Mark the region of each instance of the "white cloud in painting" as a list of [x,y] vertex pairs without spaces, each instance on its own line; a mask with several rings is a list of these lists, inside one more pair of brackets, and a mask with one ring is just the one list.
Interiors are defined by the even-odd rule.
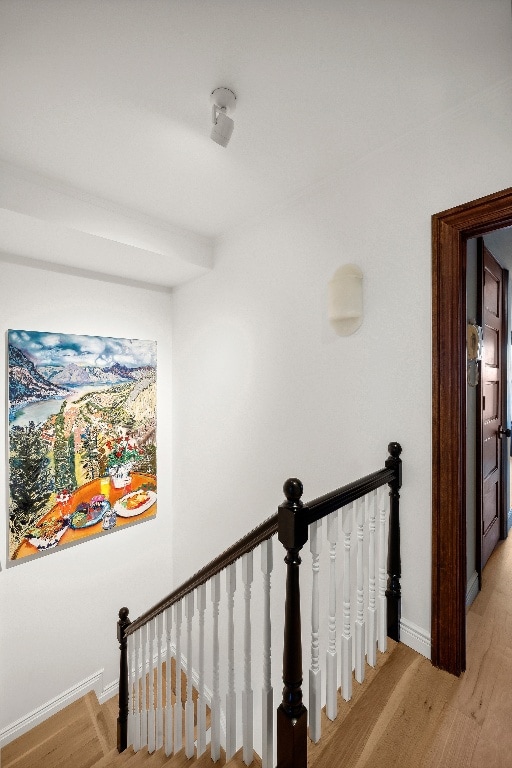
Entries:
[[53,348],[59,346],[61,338],[59,334],[45,334],[41,336],[41,345],[48,348]]
[[110,367],[116,363],[129,367],[156,366],[156,342],[105,337],[35,331],[9,330],[9,341],[21,350],[38,365],[66,366],[71,363],[84,366]]
[[72,338],[74,343],[80,346],[84,354],[93,354],[98,355],[102,353],[105,348],[105,340],[99,337],[91,336],[83,336],[81,337],[75,336],[70,338]]

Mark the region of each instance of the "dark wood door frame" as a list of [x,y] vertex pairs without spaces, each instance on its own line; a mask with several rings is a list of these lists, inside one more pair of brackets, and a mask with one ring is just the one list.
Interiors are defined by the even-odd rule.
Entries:
[[466,243],[468,239],[512,224],[512,187],[497,193],[437,214],[432,217],[433,266],[432,305],[433,361],[433,434],[432,544],[432,585],[431,658],[433,664],[458,676],[466,669],[465,601],[466,597],[466,330]]

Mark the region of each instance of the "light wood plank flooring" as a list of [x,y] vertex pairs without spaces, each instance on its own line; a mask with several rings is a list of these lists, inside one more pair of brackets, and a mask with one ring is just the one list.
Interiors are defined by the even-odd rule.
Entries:
[[337,765],[347,768],[493,768],[512,768],[512,533],[506,542],[500,542],[485,568],[482,588],[467,616],[467,671],[458,679],[434,668],[429,662],[402,645],[398,645],[367,688],[349,704],[340,704],[343,723],[327,730],[326,739],[310,749],[309,765],[318,768]]
[[[499,544],[484,572],[484,585],[467,616],[468,656],[466,673],[458,679],[436,669],[425,659],[403,645],[392,646],[392,653],[380,655],[377,670],[368,669],[365,685],[354,684],[354,696],[349,704],[339,698],[339,716],[332,724],[323,714],[323,737],[317,745],[309,745],[308,768],[329,768],[334,765],[349,768],[512,768],[512,536],[507,541]],[[100,707],[94,694],[88,695],[3,749],[1,765],[5,768],[109,768],[126,763],[133,766],[144,764],[151,768],[170,764],[161,754],[150,757],[146,754],[117,756],[115,750],[116,701],[112,700]],[[182,755],[174,759],[172,766],[194,765]],[[212,765],[208,754],[198,765]],[[243,765],[240,756],[234,764]]]

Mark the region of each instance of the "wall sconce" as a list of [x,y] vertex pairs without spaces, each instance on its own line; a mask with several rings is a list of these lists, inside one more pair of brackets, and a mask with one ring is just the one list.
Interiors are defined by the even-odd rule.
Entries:
[[359,267],[350,263],[339,268],[328,283],[328,314],[330,325],[338,335],[345,336],[353,334],[362,324],[363,316],[363,274]]

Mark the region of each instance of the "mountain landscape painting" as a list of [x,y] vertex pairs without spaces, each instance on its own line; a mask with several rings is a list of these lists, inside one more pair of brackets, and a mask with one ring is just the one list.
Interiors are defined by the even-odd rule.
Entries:
[[8,330],[9,531],[9,559],[13,561],[55,550],[155,517],[157,508],[156,456],[156,342],[129,339],[22,330]]

